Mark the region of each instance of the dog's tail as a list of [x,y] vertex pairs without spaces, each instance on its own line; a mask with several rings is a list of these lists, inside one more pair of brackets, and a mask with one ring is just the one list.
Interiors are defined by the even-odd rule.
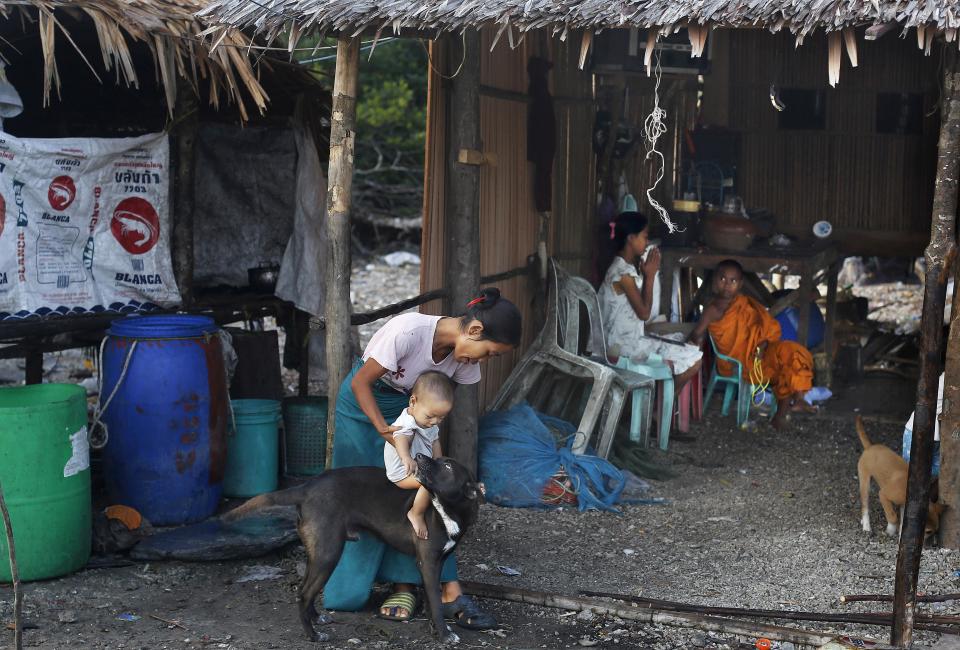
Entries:
[[243,517],[255,511],[274,506],[291,506],[300,504],[305,500],[307,483],[287,489],[255,496],[232,510],[224,514],[221,518],[226,521],[232,521]]
[[859,438],[864,449],[869,448],[872,444],[863,425],[862,419],[860,415],[856,415],[856,427]]

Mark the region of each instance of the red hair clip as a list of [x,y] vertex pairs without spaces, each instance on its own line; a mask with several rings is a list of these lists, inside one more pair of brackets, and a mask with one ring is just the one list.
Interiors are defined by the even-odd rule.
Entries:
[[610,234],[609,239],[613,240],[614,238],[615,240],[615,231],[616,225],[614,221],[609,222],[610,230]]
[[485,296],[481,296],[474,299],[467,303],[467,308],[470,308],[480,303],[485,302]]

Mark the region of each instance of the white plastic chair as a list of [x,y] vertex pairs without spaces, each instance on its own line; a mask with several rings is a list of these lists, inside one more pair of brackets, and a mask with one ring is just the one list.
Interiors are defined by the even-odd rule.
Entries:
[[[495,410],[510,408],[526,400],[537,409],[545,402],[549,413],[568,408],[571,402],[570,398],[577,383],[589,380],[590,388],[577,429],[578,435],[571,450],[576,454],[585,454],[591,436],[596,433],[596,454],[605,459],[610,452],[627,391],[646,390],[652,396],[654,380],[630,371],[608,365],[597,295],[586,280],[570,276],[551,258],[550,263],[550,282],[546,322],[542,331],[500,389],[491,407]],[[581,339],[581,306],[585,307],[589,325],[589,334]],[[546,370],[560,375],[560,379],[547,383]],[[645,403],[650,404],[653,399],[648,397]]]

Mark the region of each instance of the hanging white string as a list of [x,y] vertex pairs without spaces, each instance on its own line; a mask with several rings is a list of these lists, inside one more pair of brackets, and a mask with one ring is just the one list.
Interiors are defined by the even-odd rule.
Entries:
[[659,89],[662,76],[660,52],[655,51],[655,84],[653,96],[654,104],[651,112],[644,121],[644,136],[647,148],[646,160],[659,159],[654,163],[658,171],[654,182],[646,191],[647,200],[650,205],[658,214],[670,233],[683,230],[673,223],[667,211],[653,196],[653,192],[665,175],[665,159],[663,155],[657,148],[657,140],[666,133],[667,127],[665,123],[666,111],[660,106]]

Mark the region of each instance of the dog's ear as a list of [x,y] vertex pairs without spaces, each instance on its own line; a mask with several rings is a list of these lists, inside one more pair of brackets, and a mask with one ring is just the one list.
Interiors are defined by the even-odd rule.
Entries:
[[465,485],[463,489],[464,497],[470,500],[481,499],[485,496],[485,486],[481,483],[470,482]]

